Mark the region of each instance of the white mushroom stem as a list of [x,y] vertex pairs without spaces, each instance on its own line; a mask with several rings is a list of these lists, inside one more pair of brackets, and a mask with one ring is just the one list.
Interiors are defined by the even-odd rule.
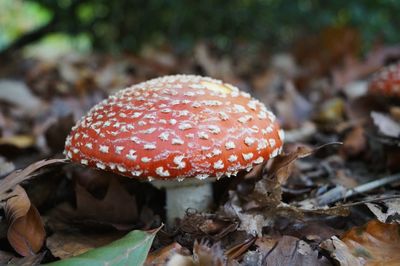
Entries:
[[165,188],[166,192],[166,207],[167,225],[173,225],[176,218],[183,218],[188,208],[200,211],[204,211],[208,209],[211,205],[213,200],[212,189],[212,183],[213,179],[208,178],[207,180],[189,179],[182,181],[154,181],[152,184],[158,188]]

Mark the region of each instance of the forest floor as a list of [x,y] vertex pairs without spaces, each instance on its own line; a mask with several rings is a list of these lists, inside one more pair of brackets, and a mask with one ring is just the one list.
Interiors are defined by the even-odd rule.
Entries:
[[[138,235],[131,242],[144,250],[127,249],[124,245],[114,245],[115,252],[131,262],[130,254],[145,257],[147,265],[239,265],[399,265],[400,231],[400,173],[400,100],[371,94],[368,85],[373,74],[386,65],[400,59],[400,47],[380,45],[360,56],[360,47],[344,37],[336,42],[341,45],[326,44],[317,38],[305,46],[282,54],[249,54],[239,49],[228,56],[217,52],[208,43],[199,43],[190,57],[178,56],[166,49],[148,51],[140,55],[127,54],[118,56],[99,54],[85,55],[69,54],[57,59],[29,58],[15,55],[0,67],[0,178],[0,195],[3,208],[0,223],[0,264],[29,265],[63,260],[115,241],[134,229]],[[214,77],[235,85],[264,102],[277,116],[286,133],[284,153],[266,164],[232,178],[223,178],[214,184],[215,204],[207,214],[191,210],[172,227],[160,227],[165,220],[165,193],[150,184],[91,169],[63,160],[64,143],[71,128],[91,107],[119,89],[151,78],[176,73],[191,73]],[[94,261],[109,262],[110,258],[91,252]],[[151,246],[149,256],[146,248]]]

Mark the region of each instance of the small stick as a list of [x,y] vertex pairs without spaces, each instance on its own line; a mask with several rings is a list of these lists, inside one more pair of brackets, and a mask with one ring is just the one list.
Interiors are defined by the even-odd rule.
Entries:
[[400,180],[400,173],[398,174],[392,175],[376,180],[366,183],[351,189],[347,189],[342,186],[336,187],[323,194],[315,199],[318,206],[322,206],[330,204],[338,201],[344,199],[363,193],[373,190],[377,188]]

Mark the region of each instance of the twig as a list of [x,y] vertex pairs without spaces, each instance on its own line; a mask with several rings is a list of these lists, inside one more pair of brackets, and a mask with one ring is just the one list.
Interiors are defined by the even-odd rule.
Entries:
[[363,193],[373,190],[377,188],[400,180],[400,173],[366,183],[351,189],[347,189],[342,186],[335,187],[335,188],[323,194],[315,199],[318,206],[322,206],[330,204],[338,201],[344,199]]
[[379,197],[375,198],[361,201],[357,202],[354,202],[341,205],[333,207],[333,208],[340,207],[351,207],[367,203],[375,202],[379,201],[383,201],[387,200],[400,198],[400,195],[391,195],[393,196]]

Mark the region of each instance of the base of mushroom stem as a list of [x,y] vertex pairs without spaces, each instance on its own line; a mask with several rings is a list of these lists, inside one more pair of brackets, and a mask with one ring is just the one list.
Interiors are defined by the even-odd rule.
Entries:
[[211,206],[213,201],[212,188],[212,183],[213,179],[201,180],[192,180],[188,179],[180,182],[162,181],[157,181],[152,184],[159,188],[165,188],[166,192],[166,208],[167,224],[172,226],[176,218],[182,218],[185,216],[187,209],[192,209],[200,212],[207,210]]

